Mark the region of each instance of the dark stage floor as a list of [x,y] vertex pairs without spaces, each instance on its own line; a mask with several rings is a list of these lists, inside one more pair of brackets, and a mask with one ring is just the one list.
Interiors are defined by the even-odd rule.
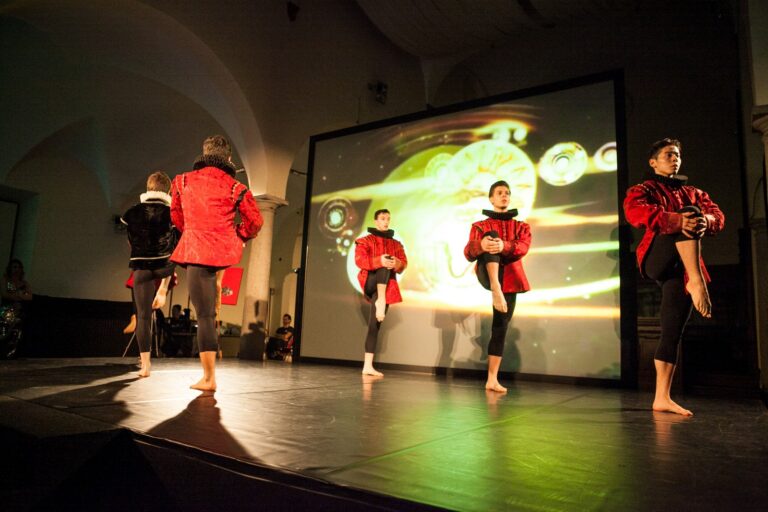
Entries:
[[461,510],[768,510],[768,413],[761,401],[681,397],[681,403],[695,412],[693,419],[650,412],[651,395],[623,390],[526,382],[511,383],[508,395],[486,394],[480,381],[389,371],[384,379],[363,380],[358,369],[320,365],[225,360],[218,365],[218,393],[206,397],[187,388],[201,374],[197,361],[189,359],[155,359],[151,379],[136,379],[134,359],[9,360],[0,363],[0,427],[27,430],[40,437],[50,430],[75,433],[121,426],[144,435],[188,445],[210,453],[296,473],[342,486],[363,489],[433,506]]

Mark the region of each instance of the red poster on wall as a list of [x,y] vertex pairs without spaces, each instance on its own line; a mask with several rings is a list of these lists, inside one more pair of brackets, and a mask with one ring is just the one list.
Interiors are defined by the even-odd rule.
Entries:
[[235,305],[237,302],[241,285],[241,281],[243,272],[243,268],[233,267],[225,269],[222,281],[221,303],[227,305]]

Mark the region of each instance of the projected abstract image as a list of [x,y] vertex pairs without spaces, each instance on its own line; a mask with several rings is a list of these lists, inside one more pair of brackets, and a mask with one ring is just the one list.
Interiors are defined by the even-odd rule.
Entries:
[[511,208],[518,208],[518,218],[531,224],[532,249],[523,261],[532,290],[520,295],[507,340],[502,369],[539,374],[620,378],[617,159],[613,82],[604,82],[316,141],[307,250],[302,355],[352,360],[361,358],[368,307],[362,301],[354,258],[354,241],[373,225],[373,211],[382,208],[390,209],[395,237],[403,243],[410,265],[399,278],[404,302],[393,307],[381,331],[380,361],[425,366],[484,368],[490,325],[490,294],[477,283],[473,265],[462,256],[472,222],[482,219],[481,210],[490,208],[488,190],[493,181],[506,180],[511,186]]

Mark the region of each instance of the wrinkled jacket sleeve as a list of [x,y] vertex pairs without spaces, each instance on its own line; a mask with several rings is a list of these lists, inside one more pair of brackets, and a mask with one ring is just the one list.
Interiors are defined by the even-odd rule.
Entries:
[[652,195],[649,189],[643,185],[636,185],[628,189],[623,205],[625,216],[628,222],[636,228],[645,228],[660,234],[674,234],[682,231],[682,215],[675,212],[667,212]]
[[172,182],[171,191],[171,221],[179,232],[183,232],[184,228],[184,218],[181,201],[181,176],[177,176]]
[[380,260],[379,258],[373,256],[370,245],[369,245],[364,238],[356,240],[355,253],[355,264],[362,270],[373,271],[381,267]]
[[473,262],[484,252],[481,246],[482,234],[481,228],[475,225],[472,225],[469,235],[469,239],[465,247],[464,252],[465,257],[468,261]]
[[237,224],[236,229],[237,235],[244,241],[254,238],[260,230],[263,224],[263,218],[256,202],[252,194],[249,190],[245,189],[241,194],[242,196],[239,202],[238,207],[241,219],[241,222]]
[[701,210],[702,214],[707,218],[707,227],[706,234],[713,235],[720,232],[724,229],[725,219],[724,215],[716,203],[714,203],[706,192],[699,190],[697,192],[697,204]]
[[404,271],[408,264],[406,255],[402,244],[398,242],[397,245],[394,256],[400,261],[395,265],[394,269],[396,273],[401,273]]
[[530,228],[528,224],[524,222],[516,222],[517,226],[516,235],[516,239],[509,241],[504,241],[504,248],[501,254],[505,262],[511,262],[519,260],[528,253],[531,241],[531,237]]

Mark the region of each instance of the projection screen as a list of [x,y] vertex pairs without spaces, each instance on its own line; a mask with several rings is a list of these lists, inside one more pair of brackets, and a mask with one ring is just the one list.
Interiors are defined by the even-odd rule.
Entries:
[[409,266],[398,278],[404,301],[391,307],[380,331],[376,361],[422,367],[485,369],[491,318],[491,295],[477,283],[474,267],[462,254],[473,222],[484,218],[480,211],[491,208],[487,192],[493,181],[504,180],[511,184],[511,206],[532,229],[532,245],[523,263],[532,291],[520,294],[506,340],[502,370],[529,374],[620,379],[619,224],[617,126],[614,79],[604,79],[577,86],[522,95],[514,93],[465,108],[458,107],[316,136],[311,141],[305,237],[304,284],[301,317],[301,357],[361,361],[370,305],[363,299],[354,262],[354,239],[366,235],[376,209],[391,210],[391,227],[406,250]]

